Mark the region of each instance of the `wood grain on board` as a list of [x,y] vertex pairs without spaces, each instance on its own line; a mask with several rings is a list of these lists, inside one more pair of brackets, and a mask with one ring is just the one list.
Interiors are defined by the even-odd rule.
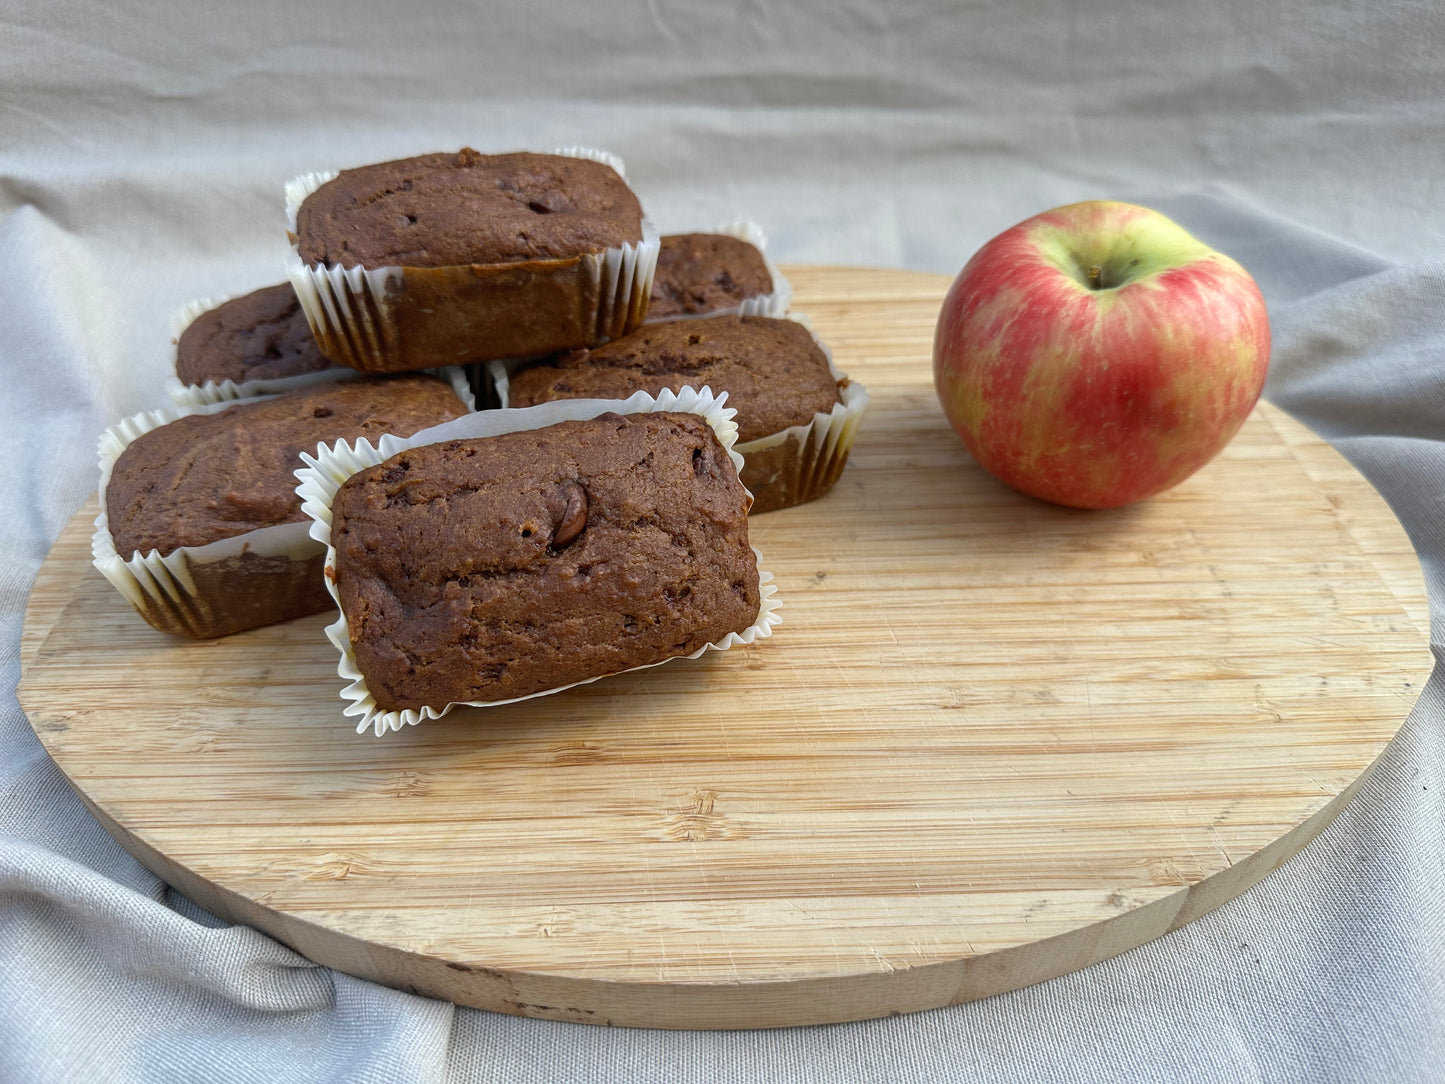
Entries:
[[835,1021],[932,1007],[1004,991],[1085,966],[1158,936],[1236,895],[1296,852],[1335,815],[1404,721],[1431,668],[1422,577],[1407,539],[1381,499],[1338,455],[1276,409],[1262,404],[1221,457],[1175,490],[1138,506],[1100,513],[1057,509],[1009,491],[978,470],[946,425],[932,392],[929,346],[946,276],[794,266],[795,305],[873,397],[847,472],[827,499],[753,520],[753,540],[777,579],[784,623],[770,640],[496,709],[469,709],[387,736],[358,735],[344,717],[325,615],[203,643],[152,632],[88,564],[93,505],[77,513],[40,573],[27,615],[20,696],[38,736],[106,827],[151,869],[217,914],[261,928],[322,964],[460,1003],[539,1017],[637,1026],[725,1028]]

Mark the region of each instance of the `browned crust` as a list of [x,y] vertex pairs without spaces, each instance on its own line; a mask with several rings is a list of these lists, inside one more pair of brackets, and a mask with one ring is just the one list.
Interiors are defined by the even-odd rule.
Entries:
[[451,387],[431,376],[333,382],[266,399],[241,401],[219,412],[190,414],[146,433],[132,441],[115,461],[106,491],[107,518],[117,554],[158,551],[164,556],[182,547],[197,547],[267,526],[303,519],[293,471],[300,466],[299,452],[314,452],[317,444],[389,433],[404,436],[467,412]]
[[615,414],[489,438],[446,442],[405,452],[346,481],[332,503],[337,592],[349,625],[354,655],[373,698],[384,711],[514,699],[696,651],[755,622],[761,598],[755,559],[748,541],[745,494],[731,459],[706,421],[693,414],[661,412],[623,417]]
[[694,233],[662,236],[648,315],[653,320],[681,316],[696,316],[736,307],[749,298],[771,294],[775,286],[761,251],[749,242],[726,234]]
[[186,385],[276,379],[306,374],[334,367],[317,345],[291,284],[283,283],[234,298],[197,316],[178,338],[175,366],[178,378]]
[[461,152],[431,154],[346,169],[305,198],[297,212],[298,251],[303,263],[356,267],[439,267],[566,259],[639,241],[642,236],[642,211],[634,193],[611,166],[584,158],[528,153],[484,155],[465,147]]
[[764,317],[728,315],[647,325],[624,337],[584,353],[537,360],[514,371],[509,378],[509,405],[521,407],[562,398],[622,399],[639,390],[655,395],[664,390],[710,386],[715,394],[727,390],[729,406],[736,408],[740,443],[756,440],[812,420],[816,412],[828,413],[842,398],[826,356],[806,327],[796,321]]

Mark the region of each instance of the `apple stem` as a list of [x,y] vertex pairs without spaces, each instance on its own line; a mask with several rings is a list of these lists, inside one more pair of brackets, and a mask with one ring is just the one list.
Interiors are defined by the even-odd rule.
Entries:
[[1088,269],[1086,273],[1087,278],[1092,288],[1097,289],[1102,288],[1102,278],[1103,270],[1100,265],[1091,265]]

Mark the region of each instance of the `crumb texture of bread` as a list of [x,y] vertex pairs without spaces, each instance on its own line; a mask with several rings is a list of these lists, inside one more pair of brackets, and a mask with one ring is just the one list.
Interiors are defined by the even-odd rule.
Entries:
[[199,315],[182,333],[177,342],[176,375],[186,385],[202,385],[209,381],[242,383],[249,380],[280,379],[338,367],[321,353],[291,284],[285,283],[235,298]]
[[748,298],[767,295],[773,291],[772,277],[758,248],[747,241],[724,234],[694,233],[662,237],[648,313],[649,319],[703,314],[736,307]]
[[314,452],[317,444],[368,437],[373,443],[386,433],[404,436],[468,413],[450,385],[427,375],[337,381],[265,399],[244,401],[216,413],[188,415],[139,436],[117,457],[106,490],[106,514],[116,552],[124,556],[158,550],[163,556],[181,547],[201,546],[267,526],[304,519],[293,472],[301,466],[299,452]]
[[757,316],[721,316],[646,325],[630,334],[590,350],[570,352],[523,366],[509,376],[508,406],[521,407],[564,398],[624,399],[639,389],[655,395],[661,390],[709,386],[715,394],[727,390],[729,406],[737,409],[738,441],[743,444],[811,421],[815,413],[828,413],[842,398],[826,356],[807,329],[796,321]]
[[332,536],[337,590],[358,665],[377,704],[386,710],[510,700],[695,652],[755,623],[760,607],[759,577],[747,530],[747,499],[731,459],[705,420],[688,413],[661,412],[623,416],[614,414],[493,437],[439,443],[404,452],[347,480],[334,499]]
[[297,213],[298,254],[303,263],[373,268],[392,266],[426,268],[567,259],[641,241],[643,212],[635,195],[615,169],[590,159],[530,153],[483,155],[468,148],[458,153],[436,153],[345,170],[304,199]]

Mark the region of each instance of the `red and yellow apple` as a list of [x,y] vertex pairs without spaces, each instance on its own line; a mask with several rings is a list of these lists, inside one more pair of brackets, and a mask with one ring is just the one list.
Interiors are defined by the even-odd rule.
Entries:
[[1244,422],[1262,392],[1271,348],[1266,306],[1252,277],[1232,259],[1212,250],[1171,220],[1150,209],[1120,202],[1092,201],[1058,208],[1026,220],[989,241],[965,264],[946,297],[937,323],[933,355],[935,388],[950,423],[979,464],[1006,484],[1038,498],[1072,507],[1105,508],[1143,500],[1176,485],[1216,456]]

